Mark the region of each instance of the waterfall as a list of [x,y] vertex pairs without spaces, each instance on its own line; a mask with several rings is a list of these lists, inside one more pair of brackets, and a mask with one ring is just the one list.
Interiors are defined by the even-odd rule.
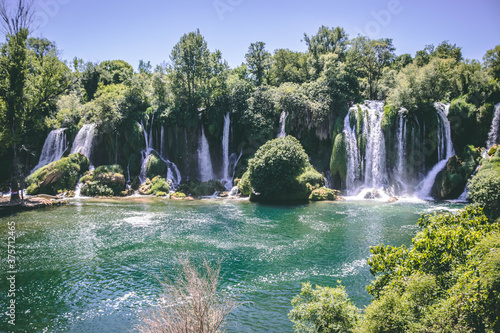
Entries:
[[490,131],[488,135],[488,139],[486,144],[486,148],[488,149],[499,142],[499,138],[500,120],[500,103],[499,103],[495,105],[494,110],[494,114]]
[[365,102],[367,106],[365,114],[363,133],[366,135],[367,144],[365,158],[366,163],[365,170],[365,186],[367,187],[378,188],[387,182],[387,173],[385,167],[385,159],[386,155],[385,148],[385,140],[381,125],[383,114],[383,110],[384,102],[378,101],[369,101]]
[[77,153],[81,153],[85,155],[89,160],[90,164],[92,165],[91,161],[94,136],[96,125],[94,124],[85,124],[79,131],[76,136],[72,147],[71,154]]
[[204,132],[204,128],[202,123],[201,128],[201,133],[199,139],[199,146],[197,151],[198,153],[199,181],[205,182],[214,179],[213,170],[210,153],[209,148],[209,144]]
[[361,173],[361,161],[360,154],[356,137],[356,131],[355,124],[352,129],[350,126],[350,112],[357,112],[357,109],[352,108],[349,111],[344,120],[344,131],[343,129],[344,140],[347,158],[346,186],[348,194],[352,195],[357,185],[357,181],[360,177]]
[[[350,108],[348,113],[344,120],[344,129],[343,131],[347,157],[346,187],[348,195],[353,195],[359,192],[363,188],[379,188],[387,184],[387,180],[385,142],[384,136],[381,125],[383,114],[384,101],[365,101],[365,103],[359,106],[362,112],[358,115],[358,106],[354,106]],[[358,121],[358,117],[363,117],[363,122],[362,137],[356,137],[356,125],[351,126],[350,120],[353,115]],[[366,143],[366,147],[364,156],[362,156],[360,149],[362,138]]]
[[[154,152],[166,163],[167,167],[167,171],[166,180],[170,180],[174,186],[179,185],[182,180],[181,174],[175,163],[174,163],[163,157],[163,152],[159,153],[152,146],[153,142],[152,141],[153,137],[152,132],[153,132],[154,112],[153,114],[149,130],[148,132],[141,119],[141,123],[137,123],[141,128],[143,132],[146,146],[141,152],[142,159],[141,162],[141,168],[140,172],[139,177],[141,184],[145,182],[147,177],[147,169],[148,161],[152,152]],[[160,146],[163,146],[163,126],[162,129],[161,142]]]
[[53,130],[48,135],[44,143],[39,160],[38,164],[31,170],[31,173],[44,166],[54,161],[58,160],[62,157],[68,146],[65,133],[65,128]]
[[229,179],[229,147],[230,117],[229,113],[226,113],[224,120],[223,136],[222,143],[223,164],[222,169],[223,173],[222,174],[222,179],[228,181]]
[[427,175],[421,182],[419,186],[418,197],[426,199],[432,199],[431,193],[436,177],[445,167],[449,159],[454,153],[453,144],[451,138],[451,128],[447,116],[449,110],[450,104],[435,103],[435,106],[439,122],[437,129],[438,147],[438,155],[439,161],[430,171]]
[[403,187],[406,187],[406,182],[405,184],[406,176],[406,165],[407,153],[406,126],[407,124],[404,115],[405,109],[401,109],[398,115],[398,124],[396,138],[397,136],[397,158],[396,173],[395,177]]
[[286,123],[287,113],[284,111],[282,111],[280,117],[280,122],[279,120],[280,127],[280,131],[277,136],[277,138],[282,138],[286,136],[285,127]]
[[164,126],[161,127],[160,138],[160,152],[163,157],[164,151]]

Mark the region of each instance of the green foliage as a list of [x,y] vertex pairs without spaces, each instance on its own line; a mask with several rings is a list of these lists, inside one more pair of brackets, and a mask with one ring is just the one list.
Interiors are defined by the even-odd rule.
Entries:
[[423,228],[412,241],[412,249],[379,245],[371,249],[373,255],[368,261],[373,275],[378,274],[377,278],[367,289],[377,298],[366,309],[362,332],[442,332],[469,331],[476,329],[482,331],[497,324],[499,297],[498,290],[492,291],[498,284],[500,225],[490,223],[480,208],[469,206],[455,213],[423,216],[417,224]]
[[256,89],[248,101],[248,109],[245,110],[242,116],[241,120],[247,134],[247,140],[258,143],[262,143],[275,136],[275,130],[277,122],[279,118],[279,113],[275,108],[273,95],[271,90],[268,87],[264,86]]
[[225,188],[223,184],[218,180],[210,180],[206,182],[201,182],[197,180],[189,182],[189,191],[192,195],[197,196],[210,196],[214,194],[216,192],[220,192],[225,190]]
[[491,72],[494,78],[495,78],[500,81],[500,45],[498,45],[494,47],[494,48],[487,51],[483,59],[486,66]]
[[488,217],[495,219],[500,216],[500,150],[497,150],[494,156],[490,160],[486,159],[483,159],[481,168],[474,177],[470,180],[469,187],[469,197],[472,202],[484,208],[484,210]]
[[309,200],[314,201],[324,201],[328,200],[329,201],[335,201],[340,194],[341,193],[337,190],[331,189],[324,187],[320,187],[322,188],[314,189],[311,193],[309,199]]
[[105,85],[118,84],[126,82],[131,79],[134,71],[132,66],[126,62],[122,60],[109,60],[99,63],[98,69],[100,76],[100,81]]
[[140,186],[139,189],[139,193],[143,195],[152,195],[159,196],[158,193],[169,193],[170,189],[169,185],[168,184],[165,179],[159,176],[157,176],[150,180],[149,178],[148,178],[145,183]]
[[293,308],[288,315],[294,324],[295,332],[316,332],[335,333],[353,332],[359,321],[359,315],[357,307],[352,304],[348,297],[344,287],[340,285],[336,288],[316,286],[314,290],[310,283],[303,283],[301,293],[293,298],[292,303]]
[[346,177],[347,169],[346,153],[346,149],[344,140],[343,133],[339,133],[335,138],[331,157],[330,166],[331,176],[339,176],[342,181],[345,181]]
[[165,197],[167,196],[167,192],[157,191],[155,195],[158,197]]
[[295,52],[287,49],[279,49],[274,52],[272,64],[269,75],[269,80],[271,84],[278,86],[284,83],[288,82],[300,84],[306,82],[309,77],[307,54],[299,52]]
[[288,137],[275,139],[269,141],[258,149],[254,157],[250,160],[248,169],[250,182],[252,187],[255,192],[251,194],[251,200],[266,202],[279,202],[284,203],[306,201],[314,187],[323,185],[323,177],[309,164],[308,157],[299,141],[291,136],[286,136]]
[[249,178],[249,171],[246,171],[242,176],[238,183],[238,188],[240,193],[244,196],[250,196],[252,190]]
[[167,164],[155,153],[157,152],[153,152],[149,155],[147,163],[147,176],[151,179],[155,177],[156,176],[165,176],[167,173],[167,168],[168,170]]
[[271,61],[271,54],[265,50],[265,42],[257,42],[255,43],[251,43],[245,56],[247,67],[252,79],[256,86],[260,86],[266,81],[266,77],[270,69]]
[[37,170],[25,179],[28,186],[27,191],[29,195],[43,194],[56,195],[61,192],[72,190],[77,186],[79,175],[88,170],[89,164],[88,158],[84,154],[76,153],[49,164]]
[[89,196],[120,196],[125,189],[125,178],[123,174],[123,169],[118,165],[102,165],[84,175],[80,180],[83,184],[81,191],[82,195]]

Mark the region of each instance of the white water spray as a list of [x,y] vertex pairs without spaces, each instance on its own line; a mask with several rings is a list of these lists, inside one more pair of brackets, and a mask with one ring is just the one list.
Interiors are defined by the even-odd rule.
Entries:
[[488,139],[486,144],[486,148],[488,149],[499,142],[500,118],[500,103],[499,103],[495,105],[494,110],[494,114],[490,131],[488,135]]
[[286,136],[285,128],[286,124],[287,113],[284,111],[282,111],[280,116],[280,120],[279,122],[280,126],[280,130],[277,136],[277,138],[282,138]]
[[208,140],[206,138],[203,125],[201,125],[201,133],[199,138],[198,155],[199,179],[200,181],[205,182],[214,179],[213,169],[211,159]]
[[89,160],[89,161],[92,166],[92,153],[96,124],[85,124],[79,131],[76,136],[72,147],[71,154],[77,153],[81,153],[85,155]]
[[53,130],[48,135],[44,143],[39,160],[38,164],[31,170],[31,173],[44,166],[52,162],[59,160],[67,149],[68,145],[66,138],[65,132],[65,128]]

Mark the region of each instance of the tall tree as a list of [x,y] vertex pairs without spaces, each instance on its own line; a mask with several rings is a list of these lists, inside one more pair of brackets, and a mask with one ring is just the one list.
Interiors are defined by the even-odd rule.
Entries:
[[245,57],[247,64],[248,69],[256,86],[259,86],[263,84],[271,66],[271,55],[265,48],[265,42],[257,42],[255,43],[251,43]]
[[25,100],[24,96],[26,79],[28,66],[26,42],[29,34],[28,29],[33,20],[33,9],[32,4],[21,0],[17,3],[17,7],[13,12],[8,8],[6,0],[0,1],[0,15],[2,26],[2,30],[6,36],[6,42],[2,47],[0,59],[0,86],[1,114],[2,122],[5,126],[2,130],[2,136],[7,137],[7,141],[12,150],[13,156],[13,171],[11,188],[13,193],[11,196],[11,201],[15,201],[19,199],[18,190],[18,184],[22,177],[22,166],[19,157],[19,149],[21,142],[21,133],[23,129],[26,116]]
[[488,50],[483,58],[485,66],[492,72],[493,77],[500,81],[500,45],[496,45],[495,48]]
[[392,43],[392,39],[382,39],[372,40],[363,36],[359,36],[351,41],[351,47],[349,50],[349,60],[357,69],[358,74],[365,89],[365,97],[369,99],[377,99],[377,87],[384,68],[390,65],[395,56],[395,49]]
[[347,48],[348,36],[344,29],[340,27],[330,28],[325,26],[321,26],[316,34],[311,36],[304,34],[304,41],[308,47],[308,51],[310,55],[312,66],[315,70],[316,77],[318,77],[323,67],[320,57],[325,54],[334,53],[341,62],[345,58],[344,54]]
[[180,40],[174,47],[170,56],[172,65],[169,69],[171,87],[175,100],[177,115],[181,124],[192,126],[197,122],[197,118],[198,108],[202,107],[203,98],[207,89],[208,79],[210,75],[210,53],[205,40],[198,29],[197,31],[183,35]]

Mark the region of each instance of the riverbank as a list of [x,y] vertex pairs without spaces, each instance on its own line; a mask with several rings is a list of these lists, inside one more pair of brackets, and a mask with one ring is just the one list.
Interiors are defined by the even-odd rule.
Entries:
[[41,195],[39,196],[33,196],[25,197],[25,199],[14,202],[10,202],[10,197],[0,197],[0,214],[8,213],[12,213],[29,210],[45,208],[64,205],[69,204],[67,200],[57,198],[51,196]]

